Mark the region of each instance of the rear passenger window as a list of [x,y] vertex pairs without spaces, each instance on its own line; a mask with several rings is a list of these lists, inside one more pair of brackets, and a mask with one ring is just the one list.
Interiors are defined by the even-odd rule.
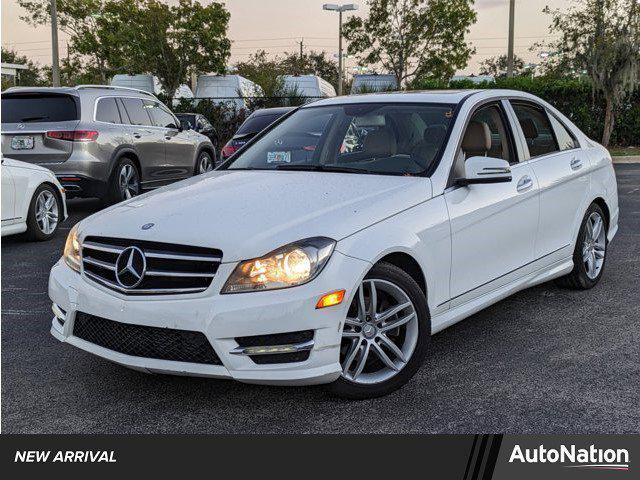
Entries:
[[143,103],[141,99],[129,98],[121,98],[123,103],[131,124],[134,125],[152,125],[150,118],[146,111],[143,107]]
[[470,120],[464,135],[461,147],[465,159],[475,156],[484,156],[502,159],[512,163],[517,163],[517,159],[512,154],[512,150],[510,146],[510,137],[501,113],[501,109],[496,105],[489,105],[489,106],[481,108],[474,113]]
[[559,151],[559,148],[548,115],[544,109],[529,104],[511,103],[521,127],[528,147],[531,158],[548,154]]
[[109,123],[118,124],[122,123],[122,122],[118,108],[116,104],[115,98],[103,98],[98,101],[96,111],[96,120],[99,121]]
[[556,135],[557,140],[560,150],[568,150],[576,148],[579,146],[577,141],[568,129],[553,115],[548,115]]

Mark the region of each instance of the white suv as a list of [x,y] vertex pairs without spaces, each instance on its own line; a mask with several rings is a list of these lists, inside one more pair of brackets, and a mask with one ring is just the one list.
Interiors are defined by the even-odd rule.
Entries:
[[55,337],[106,359],[145,371],[189,374],[271,384],[330,383],[332,391],[354,399],[383,395],[407,383],[428,353],[431,335],[521,289],[553,279],[566,286],[583,289],[593,288],[603,274],[608,244],[617,231],[618,209],[616,180],[608,151],[588,138],[559,111],[534,96],[515,91],[485,90],[351,96],[327,99],[303,107],[263,131],[217,170],[135,198],[89,217],[73,228],[62,258],[51,270],[49,292],[55,313],[51,330]]

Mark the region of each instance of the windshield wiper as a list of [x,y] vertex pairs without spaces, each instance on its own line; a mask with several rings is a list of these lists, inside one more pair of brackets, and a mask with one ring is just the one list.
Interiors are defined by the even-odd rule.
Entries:
[[282,164],[275,167],[279,170],[302,171],[334,172],[341,173],[351,173],[372,174],[376,173],[369,170],[357,168],[332,165],[308,164],[301,164],[297,165],[293,164]]
[[20,122],[28,122],[47,119],[50,117],[46,116],[33,116],[31,117],[25,117],[20,120]]

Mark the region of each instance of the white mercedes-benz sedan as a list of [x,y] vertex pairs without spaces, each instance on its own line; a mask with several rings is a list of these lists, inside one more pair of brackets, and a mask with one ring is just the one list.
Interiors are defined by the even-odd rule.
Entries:
[[337,394],[351,398],[379,397],[408,382],[428,354],[431,335],[520,290],[556,278],[561,286],[588,290],[603,276],[608,245],[618,229],[617,187],[610,154],[549,104],[527,93],[503,90],[481,90],[360,95],[321,100],[293,111],[254,138],[217,170],[120,203],[80,222],[70,232],[62,259],[52,269],[48,288],[55,314],[50,332],[58,339],[119,364],[144,371],[237,379],[243,382],[273,384],[326,384]]
[[41,166],[3,157],[1,161],[2,200],[1,205],[1,235],[5,236],[24,233],[27,239],[33,241],[43,241],[51,239],[55,234],[60,224],[67,216],[65,191],[55,176],[53,172]]

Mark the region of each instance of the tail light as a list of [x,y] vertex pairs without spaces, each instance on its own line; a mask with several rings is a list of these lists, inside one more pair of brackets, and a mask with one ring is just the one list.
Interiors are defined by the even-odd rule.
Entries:
[[231,141],[224,145],[224,146],[221,151],[221,155],[223,159],[225,159],[229,157],[239,149],[239,147],[235,145],[234,145]]
[[72,131],[48,131],[46,134],[47,138],[70,141],[79,142],[88,142],[95,141],[98,137],[98,131],[80,130],[74,130]]

